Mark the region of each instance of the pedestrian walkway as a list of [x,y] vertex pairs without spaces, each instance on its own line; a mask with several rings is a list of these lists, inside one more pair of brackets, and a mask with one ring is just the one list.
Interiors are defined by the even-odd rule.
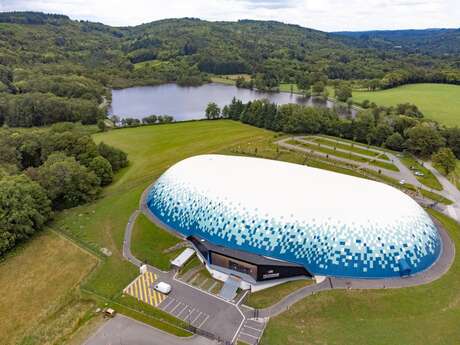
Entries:
[[157,274],[147,271],[138,277],[123,290],[124,293],[132,296],[145,303],[155,307],[164,301],[167,296],[153,289],[154,283],[157,279]]
[[232,301],[236,296],[237,294],[237,290],[240,284],[240,282],[239,278],[232,276],[230,276],[225,282],[220,292],[219,293],[219,297],[220,297],[228,301]]

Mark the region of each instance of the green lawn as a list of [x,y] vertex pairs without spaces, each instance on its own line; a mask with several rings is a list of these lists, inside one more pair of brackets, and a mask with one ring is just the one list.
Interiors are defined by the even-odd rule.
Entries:
[[298,88],[296,84],[285,83],[281,83],[279,86],[280,93],[281,92],[286,92],[291,93],[289,92],[297,93],[301,93],[301,92]]
[[[296,345],[305,344],[352,345],[356,344],[377,345],[427,345],[454,345],[460,343],[460,271],[460,259],[457,257],[452,267],[446,275],[431,284],[412,288],[379,290],[338,290],[319,293],[308,297],[291,307],[290,310],[270,320],[261,341],[262,345]],[[432,212],[448,230],[458,249],[460,244],[460,226],[448,217]]]
[[388,106],[393,106],[398,104],[407,102],[416,104],[421,110],[427,118],[436,120],[443,124],[451,126],[460,125],[460,86],[441,84],[411,84],[392,89],[374,92],[364,91],[353,91],[353,100],[357,102],[362,102],[366,99],[379,105]]
[[[404,156],[400,157],[401,162],[413,171],[418,171],[424,174],[424,176],[415,176],[419,182],[430,188],[437,190],[443,190],[442,186],[436,177],[432,173],[431,171],[423,166],[413,157],[409,154],[405,154]],[[412,167],[416,170],[410,168]]]
[[134,256],[142,261],[165,271],[170,269],[170,261],[174,259],[183,249],[176,250],[166,253],[162,253],[167,249],[172,247],[182,241],[178,237],[174,236],[168,232],[161,229],[150,221],[145,215],[140,214],[137,219],[133,229],[131,249]]
[[186,273],[195,268],[201,265],[201,262],[195,254],[193,257],[193,258],[188,261],[179,271],[178,275],[181,276],[185,275]]
[[276,286],[253,293],[250,293],[246,299],[245,298],[244,304],[254,308],[258,308],[259,309],[268,307],[276,303],[286,296],[295,291],[301,288],[314,283],[312,280],[297,280],[295,281],[287,282]]

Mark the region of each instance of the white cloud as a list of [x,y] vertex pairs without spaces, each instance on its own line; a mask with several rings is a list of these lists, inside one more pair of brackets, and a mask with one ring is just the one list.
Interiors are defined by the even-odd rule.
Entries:
[[97,21],[112,25],[134,25],[164,18],[187,17],[194,17],[211,20],[230,20],[245,19],[276,20],[327,31],[350,30],[387,29],[445,27],[460,27],[460,1],[454,0],[308,0],[151,0],[0,0],[0,11],[25,10],[41,11],[66,14],[73,18]]

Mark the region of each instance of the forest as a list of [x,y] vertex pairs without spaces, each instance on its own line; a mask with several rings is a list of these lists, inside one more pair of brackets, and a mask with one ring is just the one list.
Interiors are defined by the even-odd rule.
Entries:
[[96,145],[91,137],[79,126],[69,123],[58,123],[49,128],[29,131],[19,131],[2,129],[0,135],[0,257],[19,243],[29,238],[37,231],[41,230],[52,217],[53,212],[87,203],[98,197],[102,187],[111,183],[115,172],[128,165],[127,155],[122,151],[102,142]]
[[[426,31],[418,47],[414,48],[415,41],[409,33],[384,37],[380,34],[349,35],[342,33],[328,33],[293,25],[270,21],[241,20],[236,22],[211,22],[190,18],[162,20],[132,27],[113,27],[98,23],[72,20],[65,16],[31,12],[0,13],[0,122],[10,126],[28,127],[46,125],[61,121],[82,122],[86,124],[94,124],[106,115],[110,97],[110,89],[139,85],[154,85],[173,81],[181,85],[199,85],[209,81],[211,75],[244,73],[251,76],[251,85],[261,89],[276,89],[280,83],[326,83],[337,80],[358,80],[367,88],[389,88],[408,83],[427,82],[460,84],[460,67],[456,55],[445,53],[450,41],[458,39],[458,31]],[[445,36],[448,42],[436,45],[432,42]]]

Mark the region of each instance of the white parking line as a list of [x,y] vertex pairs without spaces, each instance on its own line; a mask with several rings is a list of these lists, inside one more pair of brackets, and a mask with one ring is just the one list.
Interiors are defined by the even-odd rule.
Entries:
[[197,328],[201,328],[206,321],[208,320],[210,316],[208,314],[206,317]]
[[243,328],[248,328],[258,332],[263,332],[261,331],[263,330],[259,329],[246,325],[244,325]]
[[191,322],[192,324],[196,322],[198,320],[196,319],[200,319],[198,318],[202,315],[200,314],[204,314],[200,311],[197,317]]
[[165,311],[175,300],[174,298],[170,298],[170,301],[164,306],[163,310]]
[[188,305],[186,303],[184,307],[177,315],[177,317],[180,318],[180,315],[187,309]]
[[190,317],[195,310],[195,308],[193,308],[194,309],[191,309],[190,313],[183,319],[185,320],[190,320]]
[[241,331],[239,334],[240,335],[248,336],[256,339],[260,339],[258,338],[260,337],[252,335],[247,333],[245,333]]
[[170,311],[171,315],[179,306],[179,305],[184,304],[182,302],[178,302],[178,304]]

